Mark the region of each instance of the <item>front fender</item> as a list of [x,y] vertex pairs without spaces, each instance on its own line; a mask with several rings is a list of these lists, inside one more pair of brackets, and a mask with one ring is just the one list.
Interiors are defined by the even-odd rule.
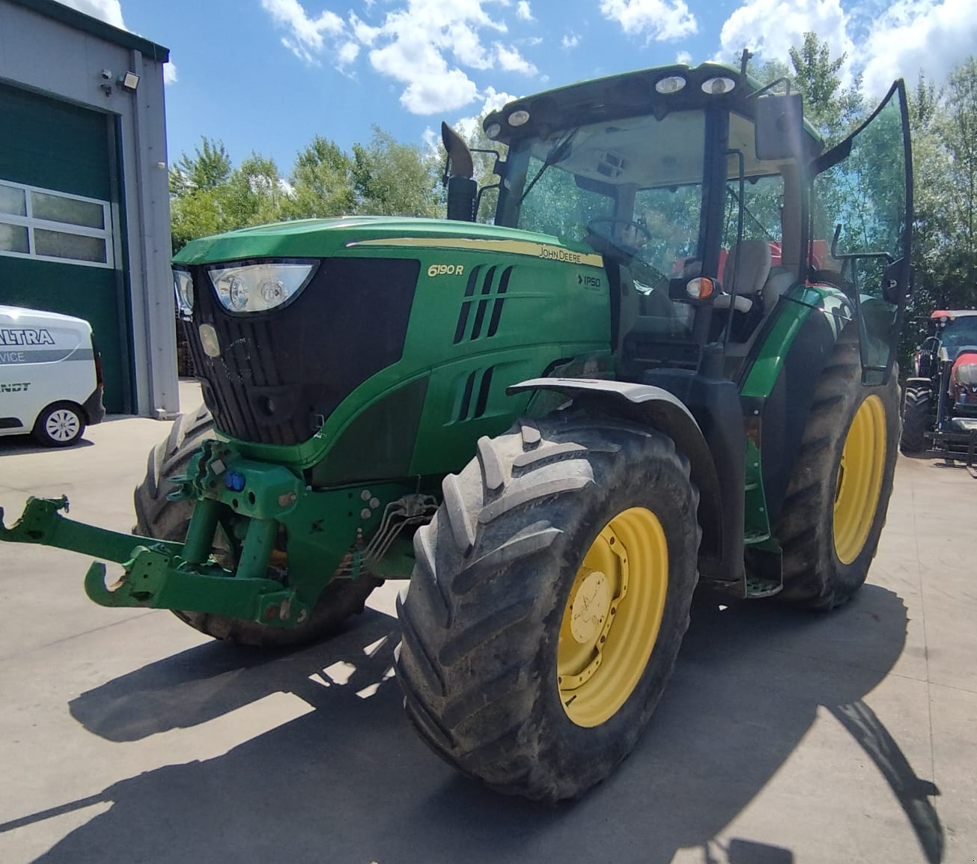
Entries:
[[676,396],[660,387],[612,380],[549,377],[530,379],[507,387],[508,394],[530,391],[555,391],[591,404],[598,404],[609,414],[667,434],[690,461],[690,475],[700,494],[698,517],[702,530],[701,554],[719,561],[723,556],[723,509],[720,484],[712,455],[699,425],[689,410]]

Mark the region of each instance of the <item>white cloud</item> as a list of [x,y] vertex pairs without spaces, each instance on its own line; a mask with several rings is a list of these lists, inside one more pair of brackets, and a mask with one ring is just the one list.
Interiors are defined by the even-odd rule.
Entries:
[[676,63],[682,64],[691,65],[692,61],[692,55],[687,51],[679,51],[676,56]]
[[608,20],[617,21],[627,35],[646,36],[648,41],[674,39],[696,33],[698,29],[698,22],[683,0],[600,0],[600,10]]
[[479,69],[491,69],[493,64],[492,57],[482,45],[477,31],[462,22],[456,22],[447,28],[447,34],[450,41],[452,51],[459,62],[464,65]]
[[574,33],[563,35],[561,42],[561,47],[568,50],[577,47],[580,42],[580,37]]
[[350,41],[343,44],[339,49],[337,56],[338,66],[344,67],[354,62],[360,52],[360,47],[356,42]]
[[873,96],[881,96],[897,77],[904,76],[911,87],[922,67],[931,81],[943,80],[952,69],[974,52],[977,41],[977,0],[900,0],[885,10],[873,23],[860,52],[864,60],[864,91]]
[[334,37],[341,35],[345,29],[345,24],[339,16],[326,9],[316,18],[310,18],[298,0],[261,0],[262,8],[269,13],[277,25],[285,28],[290,34],[282,39],[282,43],[300,59],[313,65],[318,62],[315,55],[322,50],[324,43],[324,34]]
[[355,38],[364,45],[372,45],[373,41],[380,35],[382,31],[380,27],[374,27],[369,25],[364,22],[354,13],[350,11],[349,20],[349,24]]
[[441,140],[439,134],[434,131],[431,127],[426,127],[421,137],[423,145],[430,155],[438,155],[438,145]]
[[[367,2],[364,8],[378,16],[367,22],[350,10],[346,21],[327,9],[314,17],[307,12],[308,0],[261,0],[262,6],[285,32],[282,43],[303,61],[316,64],[321,56],[329,56],[342,72],[358,59],[363,48],[374,71],[405,85],[399,101],[411,113],[426,114],[455,110],[476,100],[479,88],[464,70],[499,70],[530,75],[538,73],[535,65],[514,46],[495,41],[482,42],[486,31],[496,36],[509,32],[499,11],[510,7],[510,0],[408,0],[382,9]],[[518,0],[514,15],[523,20],[533,20],[529,0]]]
[[482,105],[476,114],[458,119],[451,125],[467,139],[471,137],[480,126],[480,119],[489,113],[499,109],[508,103],[513,101],[518,97],[508,93],[497,91],[490,86],[480,95],[483,100]]
[[480,95],[483,97],[483,103],[479,114],[483,115],[501,108],[506,104],[520,97],[504,92],[499,92],[490,86]]
[[496,51],[496,55],[500,68],[506,71],[512,71],[527,75],[535,75],[538,71],[536,66],[527,60],[515,49],[509,49],[498,43],[495,45]]
[[96,18],[121,29],[127,29],[124,23],[121,8],[120,0],[58,0],[64,5]]
[[723,25],[720,36],[721,48],[718,58],[729,61],[739,57],[744,47],[768,60],[775,59],[788,61],[790,47],[801,46],[805,32],[816,32],[821,41],[827,43],[832,59],[847,53],[848,59],[840,72],[844,84],[851,82],[851,67],[854,55],[854,44],[848,33],[848,18],[839,0],[751,0],[735,10]]
[[167,61],[163,66],[163,75],[164,85],[170,85],[176,83],[178,80],[178,71],[176,65],[170,61]]
[[412,113],[419,114],[432,114],[455,109],[471,102],[477,94],[476,85],[460,70],[456,68],[447,71],[444,75],[419,77],[411,82],[400,97],[400,103]]

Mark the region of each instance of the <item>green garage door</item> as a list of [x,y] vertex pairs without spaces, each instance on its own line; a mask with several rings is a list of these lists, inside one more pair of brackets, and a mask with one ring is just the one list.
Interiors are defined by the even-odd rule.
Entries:
[[131,411],[128,316],[120,238],[116,236],[122,224],[113,117],[0,84],[0,259],[0,303],[78,316],[91,322],[103,361],[106,409],[111,412]]

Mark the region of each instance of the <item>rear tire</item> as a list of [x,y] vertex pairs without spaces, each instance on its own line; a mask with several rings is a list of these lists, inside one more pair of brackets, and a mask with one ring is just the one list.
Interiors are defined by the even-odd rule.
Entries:
[[689,480],[689,464],[666,435],[624,424],[550,420],[516,425],[497,439],[480,438],[477,457],[460,473],[444,480],[445,499],[434,520],[415,534],[416,566],[408,588],[397,602],[403,636],[395,660],[408,716],[423,740],[447,762],[499,791],[547,801],[577,797],[609,774],[631,751],[662,695],[689,621],[689,606],[697,578],[696,562],[700,532],[696,517],[698,494]]
[[900,430],[898,372],[894,367],[888,383],[880,387],[863,387],[856,328],[850,327],[842,334],[819,380],[775,535],[783,550],[784,589],[776,599],[796,605],[819,610],[829,610],[850,600],[865,581],[884,523],[892,488]]
[[[195,414],[181,414],[174,422],[169,436],[149,453],[146,477],[134,490],[134,503],[137,520],[133,533],[158,539],[182,541],[186,535],[194,505],[188,500],[171,501],[165,496],[173,489],[167,478],[186,474],[189,460],[205,439],[214,437],[214,423],[209,411],[202,405]],[[267,626],[259,623],[217,614],[172,610],[177,617],[195,629],[211,637],[244,645],[269,648],[292,647],[321,640],[337,632],[348,617],[363,611],[367,596],[383,581],[365,573],[358,580],[333,580],[324,589],[306,623],[287,630]]]
[[900,444],[901,451],[906,454],[917,454],[928,450],[925,434],[930,416],[930,388],[910,386],[906,389],[903,406],[902,429]]
[[86,418],[82,409],[73,403],[65,402],[58,402],[46,407],[37,418],[32,433],[41,444],[51,447],[65,447],[72,446],[80,440],[86,428]]

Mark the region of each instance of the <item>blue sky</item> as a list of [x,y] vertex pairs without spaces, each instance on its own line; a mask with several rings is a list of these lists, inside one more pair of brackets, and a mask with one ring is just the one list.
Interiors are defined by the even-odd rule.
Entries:
[[706,0],[61,0],[67,4],[167,46],[172,52],[166,87],[169,159],[174,163],[183,152],[192,153],[202,135],[222,140],[236,163],[253,151],[274,158],[286,176],[297,154],[317,133],[347,148],[355,141],[368,141],[374,123],[403,141],[424,143],[444,118],[454,125],[514,97],[593,77],[678,61],[733,60],[746,45],[757,52],[758,59],[783,58],[805,31],[813,30],[831,46],[834,57],[847,52],[846,79],[860,72],[868,95],[882,93],[899,74],[914,83],[920,67],[936,82],[977,48],[977,0],[858,0],[726,0],[717,3]]

